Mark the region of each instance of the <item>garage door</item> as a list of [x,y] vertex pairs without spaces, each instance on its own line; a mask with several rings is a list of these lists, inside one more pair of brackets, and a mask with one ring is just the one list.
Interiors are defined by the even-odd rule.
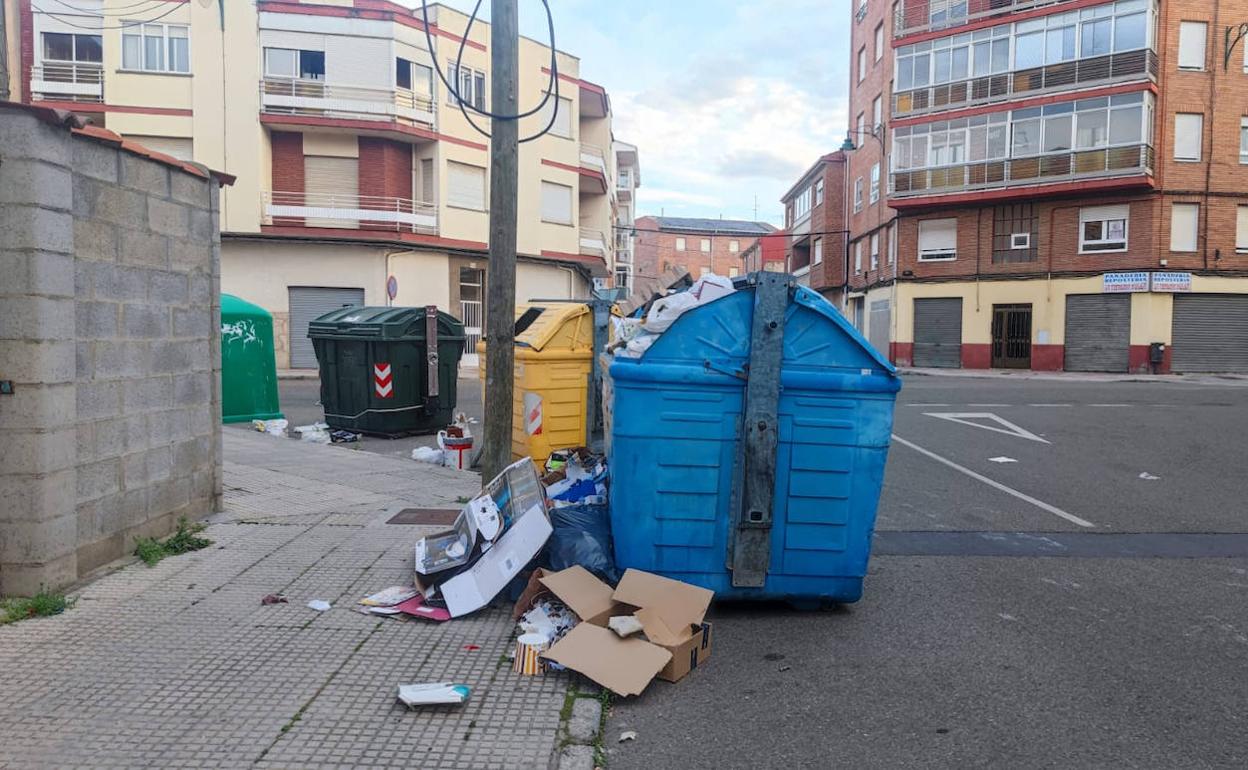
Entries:
[[1066,297],[1065,370],[1075,372],[1128,372],[1129,365],[1131,294],[1094,294],[1090,295],[1070,295]]
[[891,304],[889,300],[879,300],[871,303],[868,328],[869,332],[869,341],[873,347],[885,357],[890,357]]
[[329,288],[289,287],[290,326],[290,337],[291,369],[314,369],[318,367],[312,344],[307,335],[310,322],[327,313],[345,306],[363,306],[365,297],[364,290],[355,288]]
[[1205,372],[1248,373],[1248,295],[1181,295],[1175,295],[1174,307],[1171,369],[1175,372]]
[[957,298],[915,299],[914,340],[913,364],[917,367],[957,368],[961,366],[962,317],[962,298]]

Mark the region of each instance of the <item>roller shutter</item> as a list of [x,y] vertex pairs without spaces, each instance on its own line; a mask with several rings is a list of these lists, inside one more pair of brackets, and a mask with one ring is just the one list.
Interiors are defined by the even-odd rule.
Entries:
[[914,345],[913,362],[916,367],[959,368],[961,364],[962,318],[962,298],[957,298],[915,299],[914,314]]
[[1248,373],[1248,295],[1180,294],[1174,297],[1172,356],[1171,369],[1176,372]]
[[872,346],[885,357],[889,357],[890,347],[891,313],[891,304],[889,300],[879,300],[871,303],[868,327],[869,333],[868,337]]
[[289,287],[289,322],[291,369],[316,369],[318,366],[313,346],[307,335],[310,322],[330,312],[346,306],[364,306],[365,290],[356,288],[329,288]]
[[1129,367],[1131,294],[1094,294],[1090,295],[1070,295],[1066,297],[1065,370],[1075,372],[1127,372]]

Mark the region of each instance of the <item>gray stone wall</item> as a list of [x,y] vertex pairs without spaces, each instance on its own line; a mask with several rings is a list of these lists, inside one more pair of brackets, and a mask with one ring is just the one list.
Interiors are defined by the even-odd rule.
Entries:
[[27,112],[0,109],[0,380],[14,381],[14,394],[0,396],[0,595],[23,595],[67,585],[86,573],[132,551],[134,537],[167,535],[181,517],[195,519],[219,508],[221,489],[218,184],[211,180],[44,122]]

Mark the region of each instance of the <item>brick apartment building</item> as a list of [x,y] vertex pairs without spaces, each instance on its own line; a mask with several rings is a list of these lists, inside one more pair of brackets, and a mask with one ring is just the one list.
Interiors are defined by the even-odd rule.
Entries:
[[967,0],[853,0],[850,128],[847,142],[850,248],[846,314],[900,365],[1086,371],[1248,371],[1248,96],[1248,54],[1238,29],[1248,18],[1248,0]]
[[741,255],[744,272],[748,273],[760,271],[785,272],[787,268],[787,260],[789,244],[788,232],[784,231],[778,231],[771,234],[760,237],[748,248]]
[[785,209],[785,232],[789,235],[786,254],[788,270],[798,276],[800,282],[820,292],[838,305],[842,304],[846,289],[846,238],[845,217],[847,154],[839,151],[819,158],[781,199]]
[[639,278],[657,279],[672,268],[695,277],[709,273],[735,277],[743,272],[743,255],[761,237],[775,232],[775,228],[767,223],[732,220],[645,216],[635,220],[633,255],[635,275]]

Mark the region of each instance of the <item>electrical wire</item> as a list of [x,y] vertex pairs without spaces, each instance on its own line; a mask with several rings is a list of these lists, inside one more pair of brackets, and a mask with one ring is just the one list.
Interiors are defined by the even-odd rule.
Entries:
[[[54,2],[72,11],[85,16],[99,17],[126,16],[136,13],[154,10],[158,7],[165,5],[166,0],[140,0],[132,4],[108,9],[88,9],[73,5],[63,0],[51,0]],[[144,5],[149,6],[141,11],[135,11],[134,9]]]
[[138,20],[116,26],[84,26],[67,20],[68,14],[60,12],[50,12],[32,3],[31,6],[32,10],[50,17],[67,26],[92,32],[129,29],[146,24],[154,23],[182,9],[186,3],[176,3],[167,11],[150,19]]
[[[541,112],[551,100],[552,94],[555,100],[555,107],[545,128],[536,134],[518,139],[519,143],[531,142],[550,132],[557,118],[560,90],[558,75],[558,64],[553,15],[548,0],[541,0],[547,15],[551,54],[550,77],[543,99],[536,107],[526,112],[510,115],[495,113],[470,103],[464,99],[457,87],[446,76],[438,63],[429,22],[427,0],[422,0],[422,13],[427,44],[433,59],[433,68],[471,127],[486,138],[492,138],[490,133],[478,125],[469,114],[468,110],[489,118],[507,121],[523,119]],[[477,0],[461,39],[455,63],[455,73],[462,71],[462,59],[471,30],[478,16],[483,0]]]

